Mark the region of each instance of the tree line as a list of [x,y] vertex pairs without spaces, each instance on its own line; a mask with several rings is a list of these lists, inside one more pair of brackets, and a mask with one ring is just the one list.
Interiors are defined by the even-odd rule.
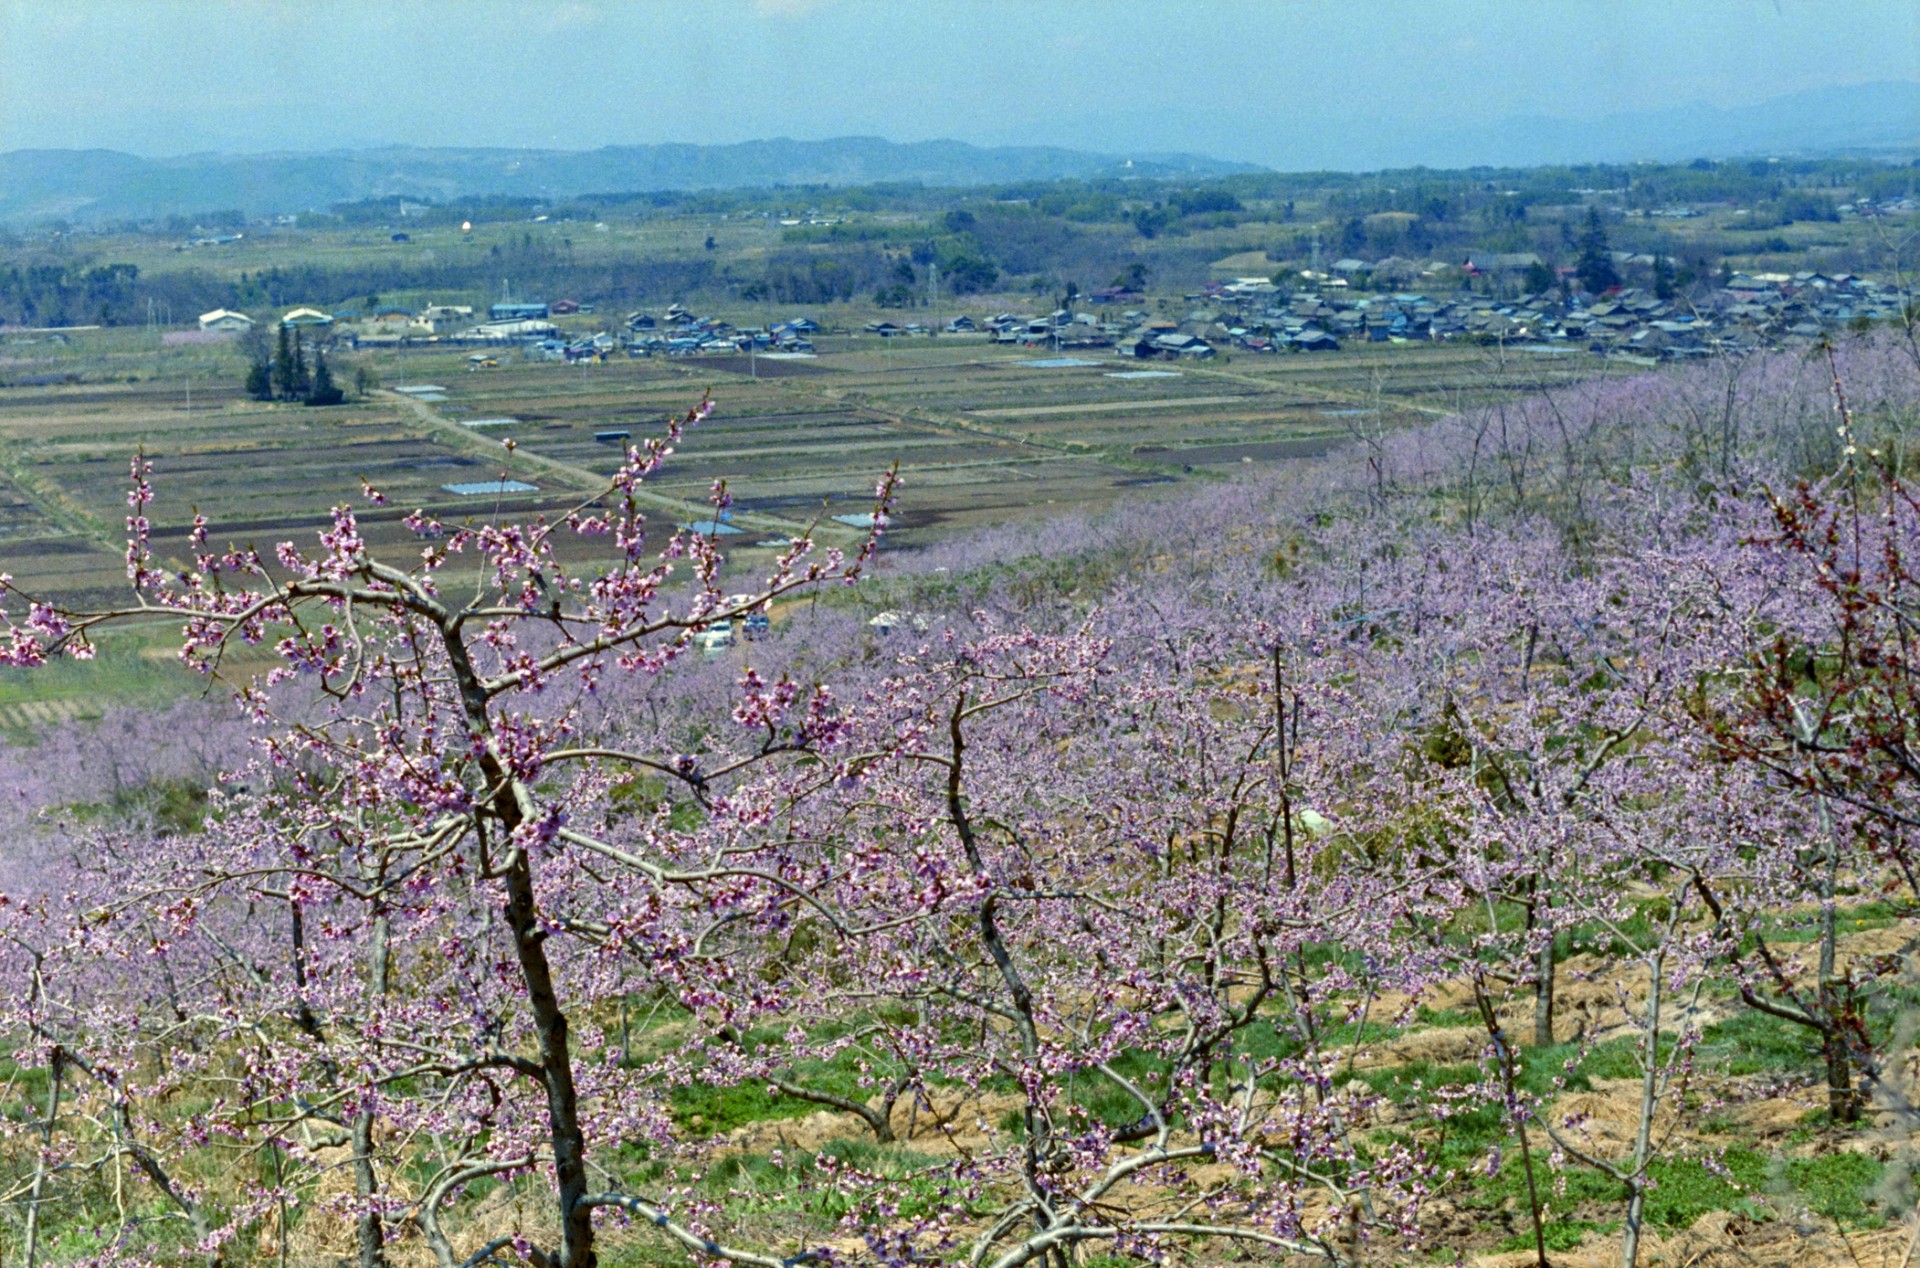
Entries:
[[344,403],[346,393],[336,382],[322,342],[308,343],[300,330],[279,323],[277,346],[257,327],[247,332],[240,343],[248,363],[243,382],[244,391],[251,399],[297,401],[310,406],[329,406]]

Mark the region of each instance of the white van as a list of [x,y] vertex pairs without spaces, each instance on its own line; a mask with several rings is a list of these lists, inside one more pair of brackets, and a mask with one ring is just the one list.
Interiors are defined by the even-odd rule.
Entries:
[[731,621],[715,624],[694,634],[692,640],[703,652],[714,654],[725,650],[734,646],[735,638]]

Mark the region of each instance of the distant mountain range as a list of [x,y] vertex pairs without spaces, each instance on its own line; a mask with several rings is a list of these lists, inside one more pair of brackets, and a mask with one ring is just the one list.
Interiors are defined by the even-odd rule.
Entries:
[[[1049,137],[1060,144],[1097,146],[1118,135],[1144,146],[1168,146],[1236,156],[1281,171],[1370,171],[1411,168],[1517,167],[1558,164],[1878,153],[1900,158],[1920,154],[1920,82],[1881,82],[1796,92],[1746,106],[1720,107],[1694,101],[1657,109],[1580,115],[1525,115],[1502,111],[1497,98],[1490,98],[1483,118],[1471,121],[1415,110],[1380,116],[1290,112],[1268,117],[1176,103],[1163,109],[1143,107],[1083,115],[1063,113],[1049,121]],[[1604,78],[1593,77],[1568,90],[1569,107],[1604,109],[1608,91]]]
[[1508,166],[1592,162],[1665,161],[1752,156],[1806,156],[1912,150],[1920,146],[1920,84],[1892,82],[1811,90],[1741,107],[1717,107],[1697,102],[1651,111],[1613,113],[1587,118],[1511,116],[1468,127],[1437,128],[1403,120],[1391,125],[1378,121],[1359,133],[1359,145],[1324,150],[1312,166],[1396,167],[1417,163],[1435,167]]
[[[1920,83],[1892,82],[1818,89],[1737,108],[1694,104],[1581,118],[1497,115],[1473,125],[1406,114],[1387,118],[1265,117],[1245,111],[1183,105],[1123,107],[1079,117],[1063,111],[1046,119],[1049,136],[1087,149],[1017,144],[982,146],[949,139],[901,143],[868,136],[818,140],[773,139],[721,145],[649,144],[582,150],[387,147],[329,151],[141,157],[109,150],[20,150],[0,155],[0,222],[131,219],[236,209],[251,215],[325,209],[333,204],[395,195],[442,203],[487,195],[558,199],[583,194],[806,185],[846,186],[891,181],[955,187],[1074,177],[1207,177],[1272,168],[1289,171],[1491,166],[1851,153],[1920,154]],[[1202,157],[1194,149],[1258,158],[1260,165]],[[1128,157],[1109,153],[1117,136],[1142,149]]]
[[958,186],[1096,176],[1207,177],[1259,169],[1189,154],[1143,154],[1131,158],[1053,147],[1013,146],[986,148],[948,139],[900,144],[869,136],[816,141],[777,139],[722,145],[664,144],[608,147],[586,151],[396,147],[315,153],[203,154],[153,160],[108,150],[24,150],[0,154],[0,221],[135,219],[236,208],[251,215],[325,209],[332,204],[397,195],[442,203],[465,197],[508,196],[554,198],[597,193],[808,185],[847,186],[889,181]]

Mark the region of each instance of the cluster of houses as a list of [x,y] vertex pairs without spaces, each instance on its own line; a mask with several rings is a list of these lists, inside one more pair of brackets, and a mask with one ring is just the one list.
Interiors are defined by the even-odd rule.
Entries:
[[[567,336],[551,317],[593,313],[593,306],[563,299],[555,302],[502,302],[491,305],[479,320],[474,307],[463,305],[430,305],[417,310],[400,306],[379,307],[366,314],[355,311],[328,313],[305,307],[291,309],[278,321],[282,327],[313,330],[349,347],[364,348],[447,345],[497,349],[520,346],[530,359],[558,361],[604,360],[619,350],[630,356],[680,356],[715,352],[734,353],[758,349],[796,353],[813,352],[811,338],[821,327],[804,316],[762,327],[740,327],[716,318],[697,315],[677,303],[660,315],[638,311],[628,314],[620,336],[605,331],[583,336]],[[237,334],[255,327],[254,319],[243,313],[217,308],[199,317],[201,330],[219,334]],[[469,359],[478,366],[493,359],[483,351]]]
[[625,347],[629,356],[684,356],[764,350],[791,353],[811,353],[814,349],[811,337],[821,329],[817,323],[803,316],[761,327],[739,327],[718,318],[698,315],[678,304],[672,304],[659,317],[640,310],[627,315]]
[[1911,292],[1881,280],[1845,273],[1826,274],[1806,271],[1792,273],[1733,274],[1717,292],[1706,316],[1715,323],[1720,342],[1756,344],[1788,338],[1813,336],[1861,320],[1880,322],[1896,318],[1912,300]]
[[[1045,316],[1019,315],[1003,312],[977,320],[967,315],[961,315],[946,323],[941,330],[949,334],[986,334],[995,342],[1033,348],[1065,349],[1112,346],[1117,331],[1090,314],[1074,314],[1065,309],[1058,309]],[[921,336],[935,333],[933,327],[915,321],[902,325],[883,320],[865,323],[864,332],[886,338]]]
[[[282,327],[311,330],[353,348],[403,347],[433,344],[488,347],[525,346],[540,359],[573,360],[604,356],[616,343],[608,334],[568,340],[550,317],[592,312],[592,307],[568,299],[552,303],[507,301],[491,305],[482,317],[469,305],[435,304],[416,309],[397,305],[379,306],[367,313],[351,310],[329,313],[306,307],[291,309],[278,321]],[[219,308],[200,317],[201,330],[234,334],[252,328],[255,323],[248,315]]]
[[1901,195],[1890,195],[1876,200],[1870,197],[1863,197],[1851,202],[1842,202],[1834,208],[1841,219],[1856,218],[1904,217],[1920,213],[1920,198],[1911,194]]
[[[1155,321],[1143,310],[1128,310],[1118,320],[1090,312],[1059,308],[1045,315],[1028,315],[1000,312],[978,320],[963,314],[941,327],[947,334],[983,334],[996,343],[1031,349],[1063,352],[1108,349],[1139,358],[1202,359],[1217,355],[1214,343],[1173,321]],[[867,324],[866,330],[886,338],[931,333],[930,328],[915,322],[901,327],[885,321]]]
[[[303,306],[286,312],[277,324],[291,328],[325,329],[333,338],[350,345],[372,347],[453,342],[481,344],[527,343],[556,335],[559,329],[549,320],[550,316],[593,311],[591,306],[564,299],[553,304],[508,302],[491,305],[483,319],[477,319],[473,306],[438,304],[415,309],[397,305],[378,306],[366,313],[350,309],[330,313]],[[253,318],[227,309],[215,309],[199,316],[200,329],[230,334],[253,328]]]
[[[358,346],[393,346],[442,340],[451,335],[467,335],[475,320],[475,309],[462,305],[431,305],[419,310],[398,306],[382,306],[364,314],[354,309],[328,313],[311,307],[297,307],[284,313],[277,324],[286,328],[322,331],[341,342]],[[252,328],[256,323],[247,314],[219,308],[199,316],[201,330],[234,334]],[[538,312],[543,319],[548,307],[539,304]],[[490,319],[479,331],[498,323]]]
[[[1028,315],[1000,312],[978,320],[962,314],[941,327],[948,334],[985,334],[992,342],[1025,348],[1064,351],[1115,349],[1137,357],[1200,358],[1215,356],[1215,348],[1205,339],[1182,330],[1178,323],[1152,321],[1144,311],[1129,311],[1118,321],[1093,313],[1059,308],[1045,315]],[[866,324],[866,331],[886,338],[930,334],[932,328],[916,322],[902,326],[882,320]]]
[[[1904,294],[1892,284],[1847,273],[1733,274],[1712,292],[1686,299],[1662,297],[1647,288],[1617,287],[1597,296],[1559,288],[1507,298],[1453,289],[1370,291],[1354,286],[1346,279],[1398,274],[1395,261],[1340,260],[1327,272],[1302,275],[1307,288],[1289,293],[1267,277],[1215,281],[1183,298],[1191,307],[1182,320],[1157,319],[1141,308],[1126,309],[1117,317],[1062,308],[1045,315],[996,314],[980,319],[957,317],[942,328],[948,333],[984,333],[996,342],[1043,350],[1115,349],[1119,355],[1143,359],[1206,359],[1229,347],[1255,353],[1332,351],[1346,344],[1471,341],[1655,359],[1679,359],[1752,349],[1819,334],[1862,320],[1883,321],[1900,313]],[[1462,266],[1442,266],[1456,275],[1514,277],[1541,264],[1532,253],[1473,253]],[[889,338],[932,333],[925,325],[869,322],[867,331]],[[1115,287],[1087,296],[1097,307],[1140,300],[1138,293]],[[1652,259],[1620,254],[1617,264],[1652,266]]]
[[[1118,305],[1143,299],[1137,292],[1115,287],[1088,295],[1094,310],[955,317],[939,330],[1027,348],[1067,351],[1102,349],[1137,359],[1206,359],[1229,347],[1254,353],[1327,351],[1355,342],[1470,341],[1676,360],[1747,350],[1820,334],[1863,320],[1884,321],[1900,314],[1906,295],[1893,284],[1848,273],[1733,273],[1709,292],[1669,299],[1640,287],[1617,287],[1595,296],[1568,285],[1509,297],[1454,288],[1445,275],[1433,289],[1364,289],[1402,273],[1389,261],[1336,260],[1329,272],[1306,271],[1292,292],[1261,276],[1218,281],[1184,297],[1190,309],[1179,321]],[[481,317],[472,306],[380,307],[367,314],[294,307],[279,319],[283,327],[313,330],[355,347],[449,344],[493,348],[518,345],[534,360],[604,360],[611,354],[683,356],[751,351],[810,353],[820,325],[805,317],[747,328],[673,304],[662,313],[629,312],[619,333],[566,336],[551,317],[591,312],[591,306],[566,301],[494,303]],[[1510,280],[1540,265],[1531,253],[1475,253],[1453,271]],[[202,331],[235,334],[256,324],[246,314],[215,308],[198,319]],[[935,334],[932,326],[881,320],[867,323],[864,332],[886,339]]]
[[1333,349],[1343,341],[1391,342],[1456,340],[1580,347],[1598,353],[1676,359],[1758,348],[1798,337],[1813,337],[1864,318],[1878,321],[1898,314],[1903,297],[1896,287],[1850,273],[1734,274],[1707,295],[1666,299],[1643,287],[1617,287],[1597,296],[1558,289],[1506,299],[1470,293],[1431,293],[1415,290],[1369,293],[1315,288],[1286,296],[1264,279],[1214,284],[1187,299],[1200,304],[1180,326],[1182,331],[1256,352]]

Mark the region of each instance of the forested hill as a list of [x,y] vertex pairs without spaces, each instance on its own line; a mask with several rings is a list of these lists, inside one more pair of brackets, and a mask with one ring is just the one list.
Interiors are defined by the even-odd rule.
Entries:
[[398,147],[318,153],[202,154],[152,160],[107,150],[21,150],[0,155],[0,220],[136,218],[235,209],[251,215],[323,209],[334,203],[399,195],[439,201],[466,196],[565,197],[588,193],[802,185],[854,185],[890,181],[959,186],[1036,179],[1106,176],[1211,176],[1259,169],[1188,154],[1114,155],[1050,147],[980,147],[948,139],[900,144],[871,136],[812,141],[779,138],[725,145],[660,144],[606,147],[583,151]]

